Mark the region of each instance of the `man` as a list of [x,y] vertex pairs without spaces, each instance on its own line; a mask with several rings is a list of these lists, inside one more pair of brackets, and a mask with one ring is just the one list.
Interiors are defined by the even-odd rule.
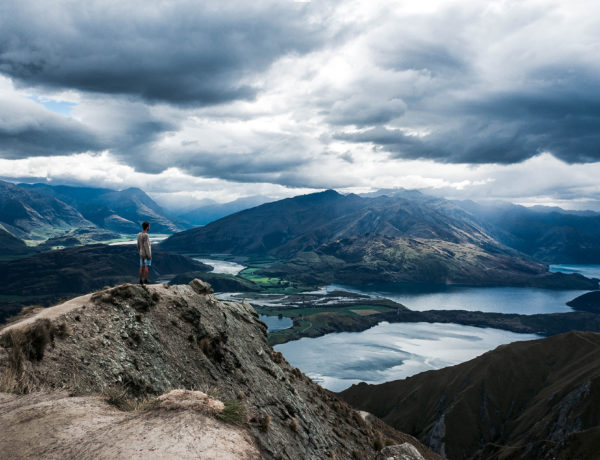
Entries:
[[[139,284],[148,284],[148,272],[151,265],[151,247],[148,232],[150,226],[150,222],[142,222],[142,232],[139,233],[137,239],[137,246],[140,257]],[[144,273],[144,279],[141,278]]]

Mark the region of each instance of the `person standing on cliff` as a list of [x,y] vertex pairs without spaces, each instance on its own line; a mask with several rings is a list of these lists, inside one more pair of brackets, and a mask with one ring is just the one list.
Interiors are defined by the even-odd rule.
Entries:
[[[150,227],[150,222],[142,222],[142,232],[139,233],[137,237],[137,246],[140,257],[139,284],[148,284],[148,272],[151,265],[151,246],[148,231]],[[144,278],[141,277],[144,275]]]

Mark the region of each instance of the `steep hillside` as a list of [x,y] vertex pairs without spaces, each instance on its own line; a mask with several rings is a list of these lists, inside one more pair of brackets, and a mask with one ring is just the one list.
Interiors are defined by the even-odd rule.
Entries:
[[600,451],[600,334],[589,332],[570,332],[540,340],[520,342],[502,346],[468,362],[436,371],[429,371],[406,379],[378,385],[358,384],[341,393],[343,398],[357,408],[371,412],[396,428],[412,434],[451,460],[462,459],[593,459]]
[[[248,458],[258,458],[251,449],[254,442],[263,458],[303,459],[344,458],[374,458],[385,443],[398,444],[408,442],[416,447],[424,458],[439,459],[413,438],[391,429],[372,417],[364,418],[336,396],[315,384],[268,346],[265,326],[250,305],[217,301],[207,284],[194,280],[188,285],[152,285],[145,288],[134,285],[123,285],[90,294],[42,311],[35,317],[25,319],[0,331],[0,373],[4,390],[33,392],[33,396],[0,398],[0,429],[4,433],[3,448],[23,452],[32,447],[20,441],[20,434],[11,428],[10,421],[19,420],[22,428],[53,411],[57,416],[47,422],[60,425],[70,414],[63,394],[55,395],[61,389],[78,395],[101,394],[123,409],[133,409],[134,415],[121,421],[111,437],[106,423],[101,420],[67,437],[66,442],[49,442],[57,436],[52,429],[37,431],[39,438],[32,440],[33,445],[47,446],[46,456],[65,451],[69,457],[80,451],[90,456],[95,452],[105,453],[113,446],[140,445],[139,438],[142,434],[149,444],[164,443],[163,432],[172,450],[183,443],[182,449],[216,438],[225,440],[228,435],[218,434],[224,425],[206,422],[206,415],[236,424],[239,444],[247,447]],[[80,410],[107,415],[95,400],[79,396],[70,405]],[[182,429],[177,437],[169,427],[174,424]],[[22,411],[23,405],[31,409],[25,418]],[[208,458],[240,458],[214,455]],[[130,451],[134,458],[142,458],[139,453]],[[173,389],[196,391],[172,393]]]
[[488,205],[483,205],[472,202],[459,202],[458,205],[475,216],[482,226],[492,235],[503,243],[522,252],[547,263],[562,263],[591,264],[600,262],[600,236],[598,232],[600,225],[600,215],[593,213],[570,213],[558,208],[528,208],[507,203],[499,203]]
[[23,239],[44,240],[50,237],[59,235],[74,229],[82,227],[94,227],[93,223],[83,217],[79,211],[59,199],[40,193],[34,190],[29,190],[0,180],[0,225],[14,236]]
[[32,250],[25,244],[23,240],[17,238],[7,231],[0,227],[0,252],[3,256],[10,255],[24,255],[32,252]]
[[588,280],[581,276],[571,276],[565,280],[547,272],[547,267],[500,243],[486,233],[474,217],[452,202],[422,195],[417,192],[369,197],[345,196],[330,190],[266,204],[228,216],[204,227],[190,230],[173,235],[160,244],[166,249],[191,253],[228,253],[238,255],[268,255],[281,261],[259,273],[315,285],[337,282],[356,284],[375,282],[412,282],[453,284],[529,286],[589,289],[597,288],[597,282]]
[[87,219],[99,227],[119,233],[137,233],[140,229],[141,222],[149,220],[152,224],[152,231],[158,233],[171,233],[186,228],[182,222],[175,223],[160,206],[141,190],[137,188],[130,188],[120,191],[101,188],[62,186],[53,186],[46,184],[19,184],[25,189],[32,190],[45,195],[56,198],[68,204],[76,209]]
[[[0,321],[16,313],[25,305],[48,305],[57,301],[117,283],[134,282],[138,279],[139,257],[135,245],[119,245],[113,246],[97,244],[47,252],[24,258],[0,263],[0,292],[3,300],[0,304]],[[160,275],[177,274],[196,271],[209,271],[210,267],[194,260],[153,247],[153,262],[149,275],[150,280],[156,280]]]
[[487,251],[480,246],[470,243],[455,243],[437,239],[415,238],[395,238],[377,235],[366,235],[343,239],[322,245],[314,251],[300,253],[290,260],[273,265],[260,271],[264,275],[278,277],[311,285],[321,285],[331,283],[358,285],[375,282],[446,284],[456,284],[486,286],[515,286],[575,289],[597,289],[598,280],[591,280],[580,275],[570,274],[549,273],[546,266],[527,259],[514,256],[509,252]]
[[277,257],[288,258],[301,252],[313,250],[323,244],[343,238],[372,234],[384,235],[394,237],[432,238],[458,243],[471,243],[495,245],[495,241],[466,219],[460,220],[442,213],[425,203],[399,198],[380,197],[368,199],[353,195],[342,195],[332,190],[301,196],[269,203],[225,217],[204,227],[190,230],[171,236],[161,244],[166,248],[172,250],[242,254],[269,254]]

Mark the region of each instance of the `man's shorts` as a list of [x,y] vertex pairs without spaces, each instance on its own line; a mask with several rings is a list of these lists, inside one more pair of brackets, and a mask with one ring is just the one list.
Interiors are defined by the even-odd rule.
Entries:
[[140,267],[147,266],[151,266],[151,259],[148,259],[140,258]]

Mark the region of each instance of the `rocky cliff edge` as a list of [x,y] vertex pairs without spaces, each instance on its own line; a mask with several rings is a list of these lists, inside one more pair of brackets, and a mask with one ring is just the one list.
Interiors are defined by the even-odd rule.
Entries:
[[0,448],[13,458],[252,458],[315,459],[379,458],[440,459],[413,438],[390,428],[374,417],[356,412],[335,395],[315,384],[298,369],[293,367],[267,344],[266,328],[250,304],[217,301],[208,284],[195,279],[188,285],[158,285],[142,286],[126,284],[102,290],[35,313],[0,330],[0,432],[4,433]]

